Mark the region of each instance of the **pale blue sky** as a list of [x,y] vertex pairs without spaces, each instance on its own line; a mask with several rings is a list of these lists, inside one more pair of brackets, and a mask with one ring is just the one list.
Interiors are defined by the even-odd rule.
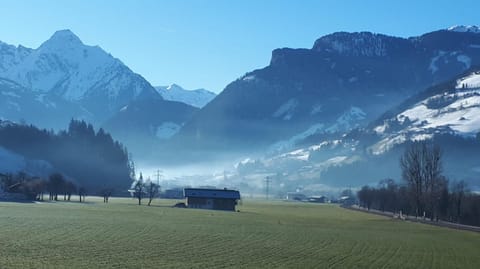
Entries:
[[344,0],[311,1],[305,0],[246,0],[242,1],[226,0],[168,0],[46,0],[42,1],[0,0],[0,40],[12,44],[36,48],[58,29],[70,29],[88,45],[98,45],[125,63],[134,71],[142,75],[155,86],[176,83],[190,89],[203,87],[216,92],[221,91],[227,84],[249,71],[268,65],[272,49],[283,47],[310,47],[318,37],[336,31],[370,31],[406,37],[448,27],[457,24],[480,24],[480,1],[445,1],[420,1],[406,0],[402,1]]

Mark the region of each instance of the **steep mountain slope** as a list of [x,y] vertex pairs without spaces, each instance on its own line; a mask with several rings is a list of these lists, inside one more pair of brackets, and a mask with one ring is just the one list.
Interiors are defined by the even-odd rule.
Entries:
[[[470,31],[463,32],[443,30],[407,39],[366,32],[356,33],[341,32],[325,36],[317,40],[312,49],[278,49],[273,51],[270,66],[249,73],[228,85],[225,90],[193,117],[175,137],[176,142],[189,148],[235,150],[255,149],[262,150],[279,141],[287,140],[316,126],[316,133],[346,132],[352,128],[363,126],[406,98],[432,85],[449,79],[463,72],[473,65],[480,64],[480,35]],[[348,114],[353,108],[363,116],[355,118],[345,124],[337,124],[344,114]]]
[[0,118],[6,119],[18,122],[26,121],[35,123],[48,128],[53,128],[61,122],[68,122],[72,116],[90,121],[93,121],[93,115],[89,112],[82,108],[82,106],[73,102],[69,101],[50,93],[46,93],[34,92],[10,80],[6,79],[0,78]]
[[155,87],[155,88],[165,100],[181,102],[198,108],[202,108],[208,103],[216,97],[215,93],[202,89],[190,90],[186,90],[180,86],[175,84],[168,86],[159,86]]

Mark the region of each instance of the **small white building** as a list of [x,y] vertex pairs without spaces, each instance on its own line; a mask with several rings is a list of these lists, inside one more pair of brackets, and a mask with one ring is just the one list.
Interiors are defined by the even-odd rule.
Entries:
[[307,199],[307,196],[302,193],[298,192],[288,192],[287,191],[286,200],[293,201],[303,201]]

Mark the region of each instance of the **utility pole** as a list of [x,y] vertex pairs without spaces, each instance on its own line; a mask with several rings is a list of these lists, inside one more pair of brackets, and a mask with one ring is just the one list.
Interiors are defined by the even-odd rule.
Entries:
[[269,185],[271,181],[270,176],[268,176],[265,178],[266,188],[266,200],[270,199],[269,198]]
[[159,181],[161,174],[160,175],[161,170],[159,169],[158,168],[156,172],[157,182],[157,187],[155,188],[158,188],[158,193],[156,194],[160,197],[161,188],[159,182]]
[[157,185],[159,185],[160,174],[160,170],[158,168],[157,170],[156,176],[157,178]]

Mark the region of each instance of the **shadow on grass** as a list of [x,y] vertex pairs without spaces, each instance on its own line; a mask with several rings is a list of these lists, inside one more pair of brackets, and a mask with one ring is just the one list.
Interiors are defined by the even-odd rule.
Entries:
[[26,200],[18,199],[0,199],[0,203],[4,202],[11,203],[20,203],[31,204],[37,202],[37,201]]

